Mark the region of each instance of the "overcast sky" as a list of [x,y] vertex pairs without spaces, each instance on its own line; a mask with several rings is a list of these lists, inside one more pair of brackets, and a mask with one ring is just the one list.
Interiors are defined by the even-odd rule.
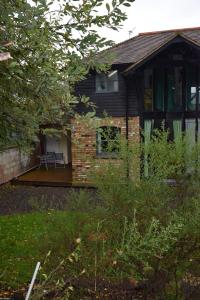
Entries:
[[140,0],[136,0],[129,9],[128,7],[127,10],[128,19],[124,24],[123,29],[118,32],[110,32],[106,31],[106,36],[111,39],[117,42],[120,42],[129,38],[129,31],[133,30],[132,36],[140,32],[152,31],[169,29],[191,27],[200,27],[200,0]]

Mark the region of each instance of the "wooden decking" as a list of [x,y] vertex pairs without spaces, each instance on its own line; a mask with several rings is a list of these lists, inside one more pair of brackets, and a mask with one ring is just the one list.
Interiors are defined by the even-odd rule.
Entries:
[[62,187],[72,186],[72,168],[71,164],[69,164],[64,168],[59,168],[49,167],[47,171],[46,168],[42,167],[43,168],[37,168],[37,167],[32,170],[27,172],[24,174],[14,179],[13,182],[15,184],[25,185],[46,186],[64,186]]

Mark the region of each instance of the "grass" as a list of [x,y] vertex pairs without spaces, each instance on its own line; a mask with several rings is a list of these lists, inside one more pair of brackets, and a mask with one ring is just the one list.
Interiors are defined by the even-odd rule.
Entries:
[[75,239],[81,236],[87,235],[91,228],[91,224],[96,224],[97,221],[87,214],[76,212],[54,211],[49,211],[47,212],[40,212],[20,215],[4,216],[0,217],[0,251],[1,255],[0,266],[0,288],[10,287],[13,288],[18,288],[28,282],[29,282],[37,261],[43,262],[48,252],[51,251],[49,269],[54,266],[73,249]]

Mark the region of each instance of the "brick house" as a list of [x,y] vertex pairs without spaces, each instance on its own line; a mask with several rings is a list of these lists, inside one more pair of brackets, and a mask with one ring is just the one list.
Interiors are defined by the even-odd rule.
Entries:
[[[87,95],[96,106],[96,113],[99,120],[99,126],[105,132],[109,129],[113,137],[119,133],[129,140],[140,141],[140,129],[144,130],[148,137],[154,128],[159,128],[164,121],[166,126],[170,131],[172,138],[183,131],[190,131],[191,142],[195,142],[200,132],[200,27],[183,29],[142,33],[130,39],[116,45],[106,51],[114,57],[111,70],[106,74],[99,74],[92,70],[87,78],[78,85],[76,91],[78,95]],[[87,123],[79,119],[71,119],[72,130],[67,140],[63,137],[63,142],[52,140],[46,141],[45,148],[51,151],[64,146],[66,163],[72,165],[72,183],[88,183],[88,172],[91,168],[90,159],[93,158],[105,163],[108,158],[105,148],[105,141],[98,127],[93,128]],[[79,106],[78,111],[82,114],[86,109]],[[110,118],[104,118],[104,111]]]
[[[92,71],[87,79],[81,82],[76,90],[78,94],[87,96],[93,101],[97,108],[97,116],[102,119],[100,125],[104,129],[109,126],[114,133],[118,130],[129,140],[140,140],[140,128],[144,130],[147,135],[151,134],[152,129],[159,128],[164,121],[167,128],[169,128],[172,138],[181,131],[192,131],[191,142],[196,140],[200,129],[200,28],[183,29],[154,32],[142,33],[128,40],[116,45],[108,50],[114,57],[112,68],[108,74],[98,74]],[[72,135],[72,140],[76,140],[77,144],[72,142],[72,158],[73,180],[81,182],[87,180],[87,169],[90,168],[88,161],[91,155],[101,160],[106,160],[106,153],[103,153],[104,149],[104,140],[99,137],[97,131],[91,129],[77,121],[72,120],[74,128]],[[107,122],[102,118],[104,110],[112,118]]]

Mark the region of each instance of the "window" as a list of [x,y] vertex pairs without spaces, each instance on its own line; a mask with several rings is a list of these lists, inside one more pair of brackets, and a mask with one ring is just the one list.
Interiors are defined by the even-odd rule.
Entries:
[[165,69],[163,68],[158,68],[160,67],[156,68],[155,67],[154,74],[154,109],[157,111],[164,111],[164,94],[165,76]]
[[182,111],[183,107],[182,108],[183,89],[183,67],[181,66],[177,66],[174,68],[172,68],[168,70],[167,79],[167,101],[168,111],[171,112],[175,112]]
[[[175,119],[177,120],[172,120],[173,132],[173,140],[175,141],[179,141],[181,139],[182,135],[182,119]],[[171,133],[172,130],[171,129],[169,133]]]
[[185,128],[186,142],[189,148],[190,148],[195,145],[196,139],[196,119],[186,119],[185,122]]
[[146,69],[144,72],[144,110],[147,111],[152,111],[153,109],[153,70],[151,69]]
[[197,76],[196,67],[192,66],[188,66],[186,69],[186,86],[187,94],[186,103],[187,111],[194,111],[196,110],[196,106],[198,98],[197,87]]
[[96,92],[99,93],[117,92],[118,92],[119,87],[118,82],[118,72],[119,71],[116,70],[112,71],[107,74],[96,74]]
[[119,151],[119,139],[121,131],[121,129],[117,127],[111,126],[103,126],[98,128],[96,136],[97,154],[99,156],[106,156],[110,157],[111,156]]

